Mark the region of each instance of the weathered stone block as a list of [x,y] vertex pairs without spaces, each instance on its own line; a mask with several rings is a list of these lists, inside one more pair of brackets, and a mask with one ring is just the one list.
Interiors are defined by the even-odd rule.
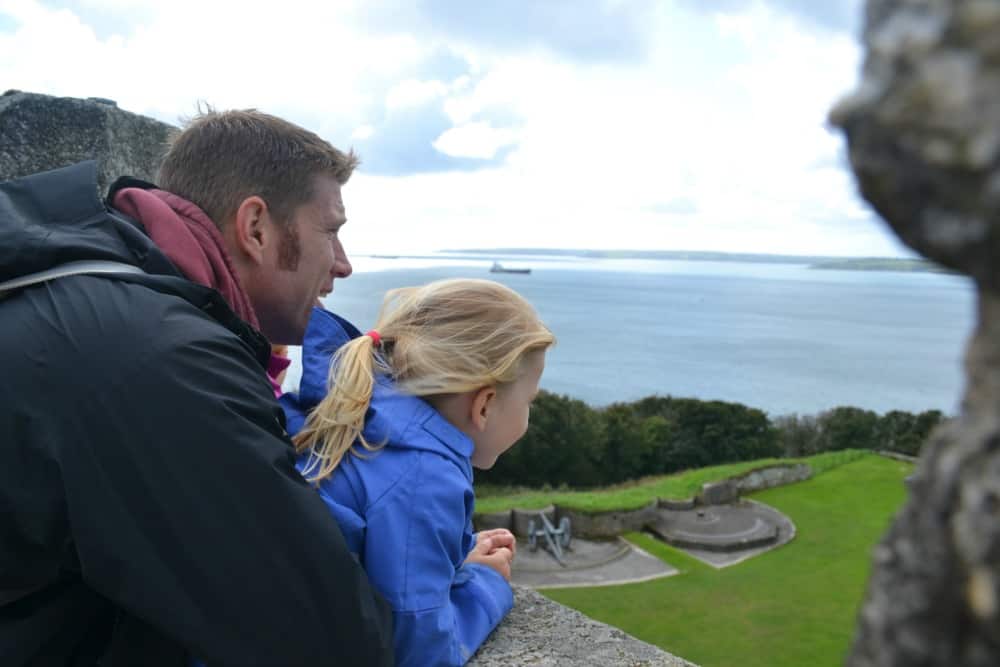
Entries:
[[732,479],[739,494],[743,494],[792,483],[803,481],[812,476],[811,468],[805,464],[793,464],[795,465],[774,466],[752,471]]
[[556,512],[560,519],[565,516],[570,518],[573,535],[586,538],[605,538],[616,537],[627,532],[640,530],[650,521],[654,519],[658,503],[654,499],[647,506],[633,510],[626,510],[590,513],[559,507]]
[[702,485],[702,490],[697,499],[699,504],[706,505],[712,505],[725,504],[733,502],[739,498],[739,491],[737,485],[731,480],[723,480],[725,481],[707,483]]
[[7,90],[0,98],[0,180],[6,180],[91,159],[98,161],[98,188],[103,195],[111,182],[124,174],[155,182],[157,169],[166,150],[168,138],[175,128],[159,121],[119,109],[113,101],[96,98],[83,99],[51,96]]

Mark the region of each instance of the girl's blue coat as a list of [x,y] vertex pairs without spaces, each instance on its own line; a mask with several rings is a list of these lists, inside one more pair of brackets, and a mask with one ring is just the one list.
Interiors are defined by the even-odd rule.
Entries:
[[[506,581],[490,567],[463,563],[475,541],[471,525],[474,501],[470,458],[473,442],[423,400],[396,392],[387,379],[378,379],[363,433],[368,443],[386,443],[375,453],[359,448],[364,458],[346,455],[333,475],[320,483],[319,492],[339,524],[351,551],[358,557],[373,584],[393,607],[396,658],[399,665],[463,665],[513,606],[512,592]],[[306,415],[326,394],[328,371],[333,351],[360,333],[350,323],[317,307],[312,315],[303,346],[303,372],[299,392],[284,395],[280,400],[288,418],[288,430],[293,435],[302,429]],[[300,470],[307,463],[306,457],[299,458]]]

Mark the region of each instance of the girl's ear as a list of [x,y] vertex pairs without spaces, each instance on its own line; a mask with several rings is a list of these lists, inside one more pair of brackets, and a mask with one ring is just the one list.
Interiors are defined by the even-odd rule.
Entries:
[[480,432],[486,429],[489,414],[494,404],[497,392],[495,386],[486,386],[474,392],[470,407],[471,408],[470,419],[473,426]]

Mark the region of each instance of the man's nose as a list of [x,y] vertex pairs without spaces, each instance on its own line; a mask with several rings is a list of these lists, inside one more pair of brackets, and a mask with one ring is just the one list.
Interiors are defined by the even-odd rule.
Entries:
[[334,239],[334,260],[333,273],[336,278],[345,278],[350,276],[353,272],[353,268],[344,249],[343,245],[339,239]]

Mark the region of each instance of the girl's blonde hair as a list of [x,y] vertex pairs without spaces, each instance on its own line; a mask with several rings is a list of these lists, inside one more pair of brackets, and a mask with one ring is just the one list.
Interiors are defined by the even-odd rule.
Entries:
[[522,375],[522,360],[529,351],[543,350],[554,343],[554,336],[538,317],[531,305],[512,289],[493,281],[473,279],[450,279],[424,285],[388,291],[375,327],[381,343],[376,347],[373,337],[366,335],[354,339],[337,350],[331,364],[327,396],[311,412],[302,431],[293,438],[298,451],[313,450],[304,472],[312,482],[329,477],[356,441],[371,451],[380,445],[367,442],[362,435],[365,415],[372,397],[376,373],[390,375],[399,391],[421,397],[462,393],[494,385],[508,385]]

